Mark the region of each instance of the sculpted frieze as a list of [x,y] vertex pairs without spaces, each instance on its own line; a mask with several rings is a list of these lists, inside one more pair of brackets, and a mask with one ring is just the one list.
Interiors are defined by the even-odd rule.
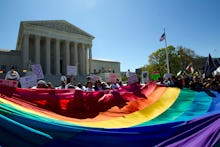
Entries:
[[24,33],[30,34],[52,38],[63,40],[67,40],[71,42],[73,41],[80,42],[88,44],[91,44],[92,43],[92,39],[89,37],[77,34],[70,33],[64,32],[59,31],[51,29],[46,29],[43,27],[30,25],[26,25]]
[[91,36],[85,32],[81,30],[73,25],[68,23],[69,22],[63,21],[40,21],[36,22],[30,22],[28,23],[34,26],[37,26],[51,29],[70,33],[78,34],[90,37],[93,37]]

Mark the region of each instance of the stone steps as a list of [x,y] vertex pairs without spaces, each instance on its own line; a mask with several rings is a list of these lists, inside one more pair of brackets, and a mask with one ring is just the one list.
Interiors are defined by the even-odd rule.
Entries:
[[[45,76],[44,80],[47,82],[51,82],[53,85],[54,86],[56,87],[60,85],[61,81],[61,76],[60,75],[56,76],[58,75],[52,75],[48,76]],[[77,85],[79,82],[84,85],[86,84],[86,77],[88,76],[74,76],[74,85]]]

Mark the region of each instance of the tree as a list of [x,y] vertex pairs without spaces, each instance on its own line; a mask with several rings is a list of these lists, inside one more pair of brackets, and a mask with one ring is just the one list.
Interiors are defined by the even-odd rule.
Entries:
[[[150,73],[153,71],[157,71],[161,73],[161,75],[167,73],[166,56],[166,48],[161,48],[154,52],[149,56],[149,64],[147,68]],[[169,60],[170,69],[171,73],[175,74],[181,69],[180,64],[180,59],[178,55],[173,46],[168,46],[167,48]]]
[[182,69],[181,69],[183,72],[191,61],[192,63],[195,58],[199,58],[198,57],[192,49],[191,51],[191,49],[180,46],[178,46],[177,49],[177,53],[180,59],[180,62]]
[[125,73],[121,75],[121,78],[122,82],[126,82],[128,79]]
[[[185,71],[187,66],[191,63],[193,64],[193,67],[198,70],[199,69],[202,67],[204,67],[202,63],[203,60],[204,59],[197,55],[196,55],[194,51],[188,48],[187,48],[180,46],[176,47],[176,48],[172,46],[168,46],[167,48],[169,60],[170,70],[171,73],[175,75],[181,70],[181,71]],[[166,48],[161,48],[154,52],[149,56],[149,65],[146,66],[147,70],[149,73],[150,75],[153,71],[157,71],[160,72],[161,76],[167,73],[166,64]],[[196,66],[198,66],[198,63],[201,64],[197,69]]]

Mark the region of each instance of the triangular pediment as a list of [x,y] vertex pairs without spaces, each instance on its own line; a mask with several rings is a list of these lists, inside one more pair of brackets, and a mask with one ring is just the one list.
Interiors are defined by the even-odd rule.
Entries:
[[93,36],[77,27],[70,23],[64,20],[48,20],[46,21],[24,21],[21,23],[26,24],[27,24],[35,26],[38,26],[50,29],[52,29],[64,32],[73,33],[82,35],[94,38]]

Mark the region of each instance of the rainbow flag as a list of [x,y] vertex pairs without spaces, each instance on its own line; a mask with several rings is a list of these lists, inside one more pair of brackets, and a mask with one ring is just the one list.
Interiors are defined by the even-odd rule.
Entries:
[[3,146],[94,146],[105,146],[109,147],[124,146],[133,147],[172,146],[197,146],[215,146],[219,145],[220,133],[220,94],[214,91],[204,91],[198,92],[187,89],[182,89],[158,86],[154,83],[150,83],[144,86],[136,85],[129,85],[118,90],[114,90],[99,92],[85,92],[78,90],[31,89],[13,88],[0,86],[0,145]]

